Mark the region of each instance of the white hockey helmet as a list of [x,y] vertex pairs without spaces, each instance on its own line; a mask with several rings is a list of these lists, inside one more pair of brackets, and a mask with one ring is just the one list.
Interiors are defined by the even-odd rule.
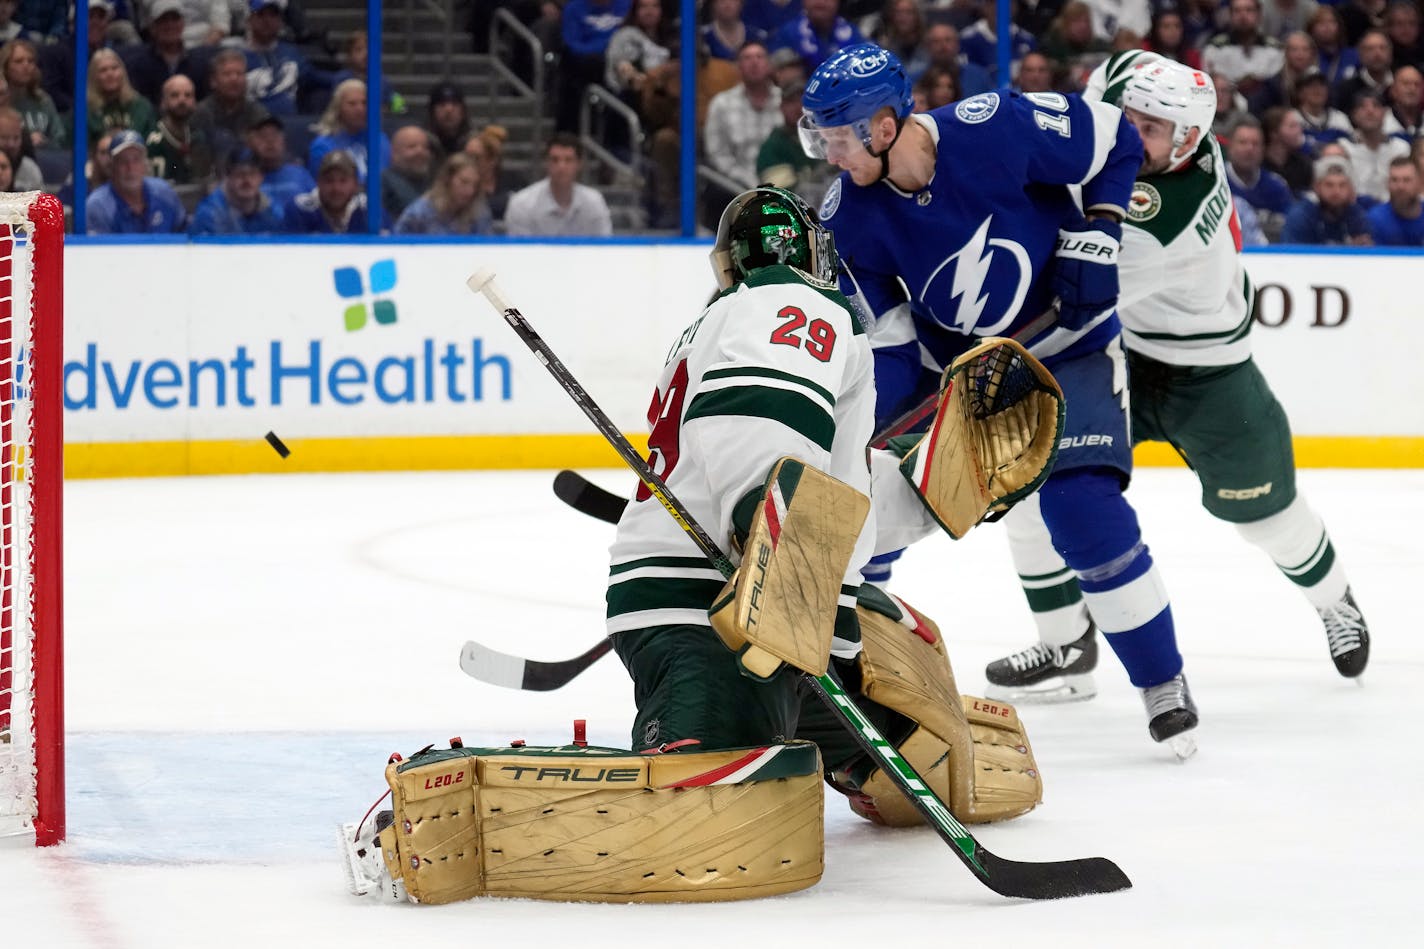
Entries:
[[1198,129],[1198,143],[1209,134],[1216,112],[1216,92],[1211,77],[1206,73],[1165,58],[1136,67],[1123,85],[1119,104],[1124,109],[1131,109],[1174,123],[1173,146],[1177,150],[1186,142],[1190,129]]

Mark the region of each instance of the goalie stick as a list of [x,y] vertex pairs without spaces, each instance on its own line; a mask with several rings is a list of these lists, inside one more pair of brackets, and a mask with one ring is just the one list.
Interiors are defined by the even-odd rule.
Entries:
[[[1052,899],[1118,891],[1133,885],[1119,867],[1108,859],[1099,857],[1049,862],[1022,862],[1001,858],[984,848],[935,795],[893,745],[866,718],[829,670],[819,677],[804,672],[802,678],[839,718],[864,752],[883,771],[979,881],[999,895],[1031,899]],[[485,297],[555,378],[720,572],[729,578],[735,566],[583,389],[519,311],[508,303],[495,286],[493,273],[481,271],[469,277],[468,286]]]

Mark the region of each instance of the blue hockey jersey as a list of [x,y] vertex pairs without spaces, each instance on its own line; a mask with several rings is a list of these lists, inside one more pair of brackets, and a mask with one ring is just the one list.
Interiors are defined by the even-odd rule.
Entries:
[[[1140,137],[1117,108],[1057,93],[985,93],[906,120],[922,122],[938,148],[934,174],[928,185],[914,193],[903,192],[885,180],[860,188],[843,172],[828,191],[819,214],[833,234],[845,266],[840,287],[872,322],[871,341],[876,350],[877,418],[888,419],[915,395],[921,367],[937,372],[978,337],[1015,334],[1052,306],[1051,272],[1059,227],[1083,216],[1069,186],[1081,186],[1081,207],[1110,209],[1124,215],[1142,156]],[[1103,347],[1120,329],[1115,312],[1108,311],[1080,330],[1035,334],[1031,351],[1047,362]]]

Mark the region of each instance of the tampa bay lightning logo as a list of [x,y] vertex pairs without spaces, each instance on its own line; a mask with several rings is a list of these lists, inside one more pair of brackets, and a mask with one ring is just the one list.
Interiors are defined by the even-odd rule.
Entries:
[[819,210],[819,217],[823,220],[829,220],[838,210],[842,194],[842,179],[838,177],[832,182],[825,195]]
[[993,218],[989,215],[965,244],[940,263],[925,282],[920,297],[931,309],[937,322],[967,334],[982,336],[999,334],[1007,329],[1022,306],[1032,282],[1032,265],[1027,250],[1015,240],[988,236]]
[[847,68],[850,75],[859,78],[865,78],[876,75],[886,68],[889,63],[889,53],[881,48],[853,57]]
[[990,92],[979,94],[962,101],[956,106],[955,113],[960,120],[972,124],[977,124],[986,121],[994,115],[1000,103],[999,94]]

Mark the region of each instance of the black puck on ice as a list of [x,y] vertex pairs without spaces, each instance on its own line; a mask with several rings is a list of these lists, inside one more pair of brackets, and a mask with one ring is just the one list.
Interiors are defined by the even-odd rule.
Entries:
[[265,436],[267,441],[279,455],[280,457],[285,458],[289,456],[290,450],[274,432],[270,431]]

